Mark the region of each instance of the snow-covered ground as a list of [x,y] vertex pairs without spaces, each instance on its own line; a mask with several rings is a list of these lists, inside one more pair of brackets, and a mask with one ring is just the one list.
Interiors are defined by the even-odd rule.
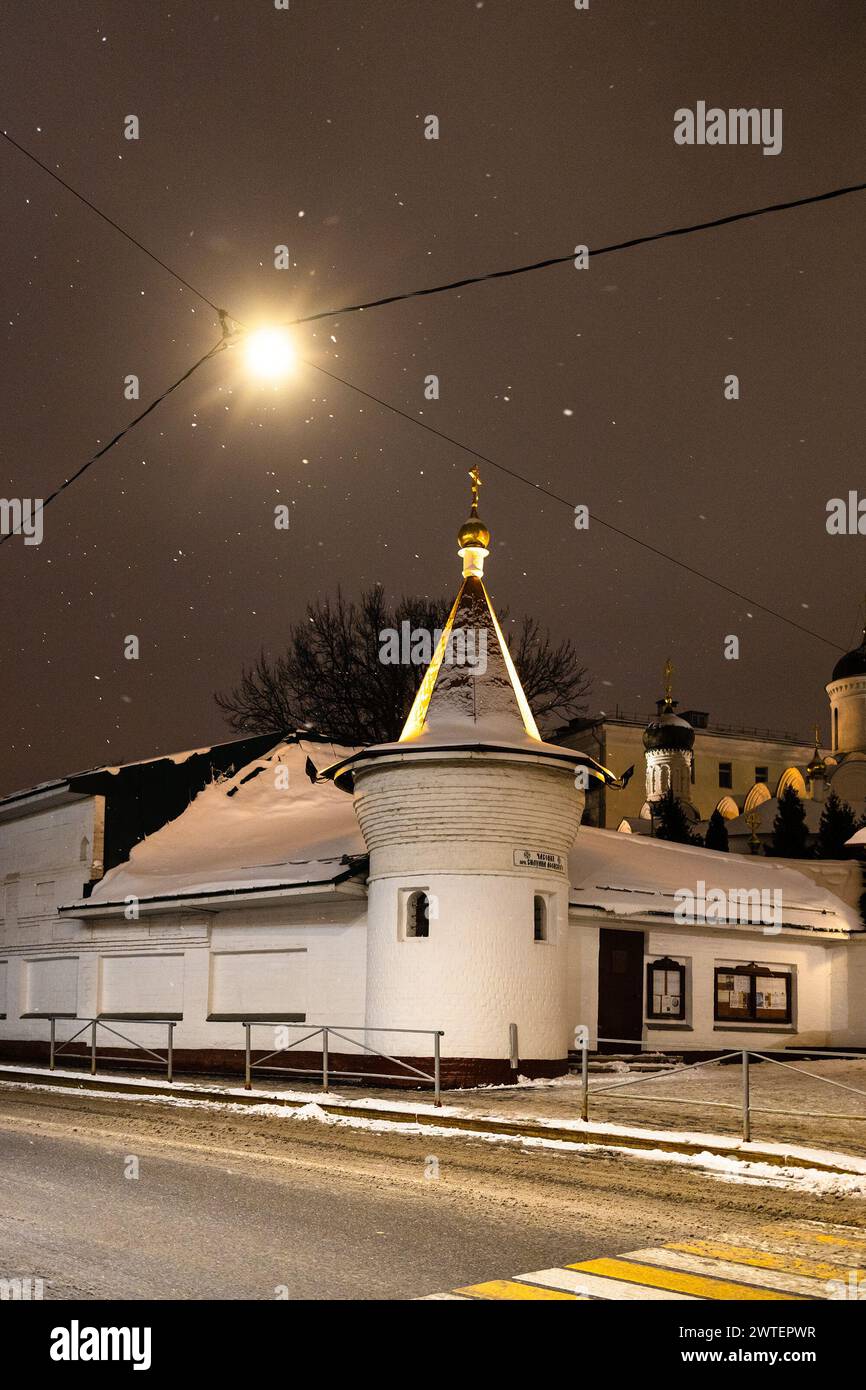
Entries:
[[[715,1065],[672,1076],[649,1076],[637,1087],[623,1088],[633,1093],[666,1088],[670,1101],[641,1106],[601,1094],[615,1080],[609,1075],[594,1076],[588,1125],[579,1120],[580,1082],[573,1078],[448,1093],[441,1108],[434,1107],[431,1095],[412,1091],[342,1089],[325,1094],[313,1083],[255,1087],[259,1102],[249,1114],[388,1132],[455,1136],[447,1121],[485,1122],[469,1136],[483,1142],[521,1147],[617,1153],[624,1158],[697,1167],[724,1181],[795,1188],[817,1194],[866,1197],[866,1161],[861,1124],[853,1117],[866,1113],[864,1099],[838,1087],[865,1087],[866,1061],[862,1062],[807,1062],[812,1078],[776,1067],[753,1068],[752,1095],[755,1105],[784,1110],[785,1128],[799,1127],[799,1135],[769,1133],[761,1111],[755,1113],[752,1145],[742,1144],[736,1123],[723,1129],[718,1117],[732,1115],[706,1103],[720,1098],[739,1104],[740,1071]],[[125,1082],[141,1085],[144,1103],[230,1111],[251,1094],[237,1086],[184,1078],[173,1088],[157,1077],[124,1077]],[[854,1104],[831,1125],[794,1112],[819,1106],[801,1090],[805,1084],[830,1095]],[[498,1120],[560,1131],[550,1137],[489,1132]],[[0,1085],[33,1085],[27,1077],[46,1076],[39,1068],[14,1068],[22,1081]],[[80,1078],[81,1072],[57,1070],[56,1079]],[[335,1104],[348,1106],[350,1113],[334,1114],[328,1107]],[[843,1174],[821,1171],[829,1165],[843,1169]],[[683,1097],[697,1100],[697,1106],[683,1106]],[[629,1139],[640,1139],[647,1147],[634,1148]],[[613,1117],[609,1111],[617,1105],[625,1114]],[[573,1132],[574,1139],[562,1139],[563,1128]],[[832,1088],[820,1082],[818,1075],[836,1083]],[[680,1153],[667,1146],[681,1143]]]

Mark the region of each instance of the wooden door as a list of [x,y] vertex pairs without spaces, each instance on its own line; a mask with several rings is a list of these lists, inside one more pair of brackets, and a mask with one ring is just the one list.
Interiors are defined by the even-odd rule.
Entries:
[[[600,932],[599,953],[599,987],[598,1038],[641,1040],[643,1021],[644,932],[602,928]],[[627,1052],[637,1050],[622,1042],[602,1043],[597,1044],[600,1052]]]

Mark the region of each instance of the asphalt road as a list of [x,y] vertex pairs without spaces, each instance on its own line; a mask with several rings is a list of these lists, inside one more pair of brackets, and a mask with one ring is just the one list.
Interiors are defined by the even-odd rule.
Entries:
[[49,1299],[405,1299],[512,1273],[647,1246],[665,1240],[753,1228],[756,1222],[788,1216],[859,1221],[862,1202],[725,1183],[708,1175],[630,1158],[573,1155],[426,1135],[373,1133],[274,1116],[103,1100],[77,1095],[50,1095],[0,1087],[0,1277],[40,1276]]

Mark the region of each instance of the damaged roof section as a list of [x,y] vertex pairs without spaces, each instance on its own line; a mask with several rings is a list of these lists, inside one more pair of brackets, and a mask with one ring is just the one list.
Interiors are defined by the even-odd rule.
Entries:
[[319,757],[326,748],[329,761],[347,756],[352,750],[297,734],[282,739],[245,765],[201,788],[183,813],[134,846],[127,860],[109,871],[82,903],[65,905],[64,912],[123,904],[130,895],[140,901],[195,898],[338,882],[357,872],[366,851],[352,803],[329,783],[314,784],[306,767],[312,751]]
[[127,859],[136,844],[185,812],[198,794],[213,781],[230,775],[280,742],[283,736],[279,731],[233,739],[206,747],[113,766],[98,767],[0,798],[0,820],[13,819],[85,797],[100,796],[105,798],[104,867],[109,870]]

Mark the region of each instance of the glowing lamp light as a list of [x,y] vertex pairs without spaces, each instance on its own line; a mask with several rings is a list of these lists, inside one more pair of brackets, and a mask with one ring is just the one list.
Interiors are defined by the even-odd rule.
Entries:
[[275,380],[292,372],[297,364],[297,354],[291,338],[285,330],[277,328],[262,328],[251,333],[246,340],[245,355],[248,369],[255,376],[266,379]]

